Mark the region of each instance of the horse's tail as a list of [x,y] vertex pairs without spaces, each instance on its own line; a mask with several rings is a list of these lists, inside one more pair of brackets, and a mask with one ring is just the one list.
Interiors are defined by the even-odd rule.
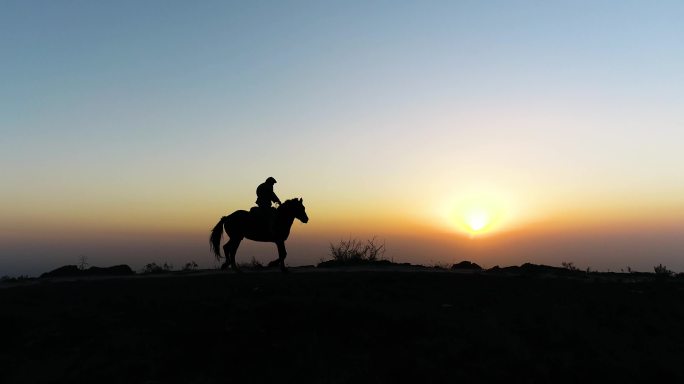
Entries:
[[212,229],[209,240],[210,244],[210,248],[213,252],[217,260],[221,261],[220,245],[223,233],[223,229],[224,223],[228,216],[223,216],[219,221],[213,229]]

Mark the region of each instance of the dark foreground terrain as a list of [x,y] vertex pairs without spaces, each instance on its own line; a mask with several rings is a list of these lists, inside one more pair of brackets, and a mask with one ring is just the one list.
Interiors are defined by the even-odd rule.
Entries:
[[232,382],[403,383],[504,381],[537,383],[566,382],[682,382],[684,369],[684,283],[681,279],[624,279],[414,271],[293,271],[290,275],[270,272],[206,273],[67,280],[49,279],[0,289],[0,383],[209,383]]

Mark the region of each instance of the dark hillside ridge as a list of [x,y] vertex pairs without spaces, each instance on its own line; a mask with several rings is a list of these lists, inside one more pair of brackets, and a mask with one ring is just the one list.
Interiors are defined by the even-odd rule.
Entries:
[[134,271],[127,265],[119,265],[108,267],[91,267],[87,269],[80,269],[75,265],[65,265],[49,272],[44,273],[40,276],[41,278],[62,277],[71,277],[94,276],[120,276],[135,275]]

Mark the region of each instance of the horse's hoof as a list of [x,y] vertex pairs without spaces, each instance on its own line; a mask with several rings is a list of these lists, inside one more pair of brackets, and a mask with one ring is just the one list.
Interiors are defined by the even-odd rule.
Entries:
[[279,258],[268,263],[268,267],[270,268],[272,267],[276,267],[280,265],[280,261]]
[[226,262],[225,262],[221,265],[220,269],[223,270],[228,270],[229,266],[230,265]]

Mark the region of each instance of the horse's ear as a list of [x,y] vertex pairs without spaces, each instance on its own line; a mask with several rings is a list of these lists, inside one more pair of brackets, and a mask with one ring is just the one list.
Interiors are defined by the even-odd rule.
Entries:
[[303,198],[299,198],[299,202],[303,203]]

